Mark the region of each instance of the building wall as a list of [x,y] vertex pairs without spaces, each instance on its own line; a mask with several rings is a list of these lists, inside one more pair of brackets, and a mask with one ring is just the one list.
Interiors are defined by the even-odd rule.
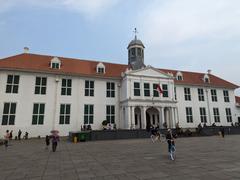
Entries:
[[[7,129],[15,131],[14,137],[17,133],[20,128],[23,132],[28,131],[30,136],[44,136],[49,133],[53,129],[57,129],[60,131],[60,135],[68,135],[69,131],[76,131],[81,129],[81,127],[84,123],[84,104],[94,104],[94,124],[91,125],[93,129],[102,129],[101,122],[106,119],[106,105],[115,105],[115,121],[118,128],[119,124],[119,92],[118,88],[119,81],[115,80],[111,80],[91,78],[68,76],[57,76],[49,74],[45,74],[16,72],[7,72],[1,71],[0,76],[0,80],[1,84],[0,89],[0,117],[2,121],[4,102],[16,102],[17,104],[15,120],[15,125],[1,125],[0,128],[1,136]],[[44,125],[32,125],[33,103],[45,103]],[[19,89],[17,94],[13,94],[5,93],[6,89],[7,75],[10,74],[20,75]],[[59,124],[60,104],[71,104],[71,109],[70,124]],[[36,76],[43,77],[47,77],[47,86],[46,95],[38,95],[34,94],[35,86],[35,80]],[[72,92],[71,96],[65,96],[61,95],[61,86],[62,78],[72,79]],[[94,97],[86,96],[84,95],[85,87],[85,80],[94,80]],[[115,98],[106,98],[106,82],[115,82]]]
[[[69,131],[78,131],[84,123],[84,104],[94,104],[94,124],[92,124],[92,129],[102,129],[102,120],[106,120],[106,105],[115,105],[115,122],[118,128],[125,128],[129,126],[129,122],[128,119],[131,118],[128,107],[121,109],[121,115],[120,112],[120,99],[123,101],[129,99],[129,97],[133,100],[141,100],[141,104],[146,100],[151,100],[153,95],[152,83],[159,83],[159,78],[157,77],[126,76],[122,81],[119,80],[99,78],[91,78],[76,76],[70,76],[22,72],[0,71],[0,121],[1,123],[3,112],[4,102],[17,102],[15,125],[0,125],[0,136],[2,136],[7,129],[14,131],[14,137],[17,133],[20,128],[23,132],[28,131],[30,137],[43,136],[50,133],[51,129],[57,129],[60,131],[60,135],[68,135]],[[206,108],[207,120],[208,126],[214,122],[213,111],[213,107],[218,107],[220,114],[220,123],[215,123],[218,125],[228,125],[232,124],[227,122],[225,108],[231,108],[233,123],[237,122],[237,117],[240,116],[240,108],[236,108],[235,103],[235,98],[233,90],[228,89],[229,93],[230,101],[229,103],[224,102],[223,91],[225,89],[216,88],[218,101],[216,102],[212,102],[210,88],[191,86],[175,85],[172,79],[163,78],[160,82],[162,84],[168,84],[169,96],[168,98],[158,97],[153,97],[159,101],[164,101],[169,102],[174,100],[174,86],[176,86],[177,98],[177,102],[179,121],[181,127],[195,127],[201,122],[199,108],[204,107]],[[44,125],[32,125],[33,103],[45,103]],[[20,78],[18,94],[13,94],[5,93],[6,89],[7,75],[12,74],[19,75]],[[70,124],[60,125],[59,120],[60,104],[71,104],[71,111]],[[35,95],[34,93],[36,76],[43,77],[47,77],[47,88],[46,95]],[[61,83],[63,78],[72,79],[72,96],[65,96],[61,95]],[[84,95],[85,87],[85,80],[92,80],[95,82],[94,87],[94,97],[86,96]],[[106,82],[115,82],[115,98],[106,98]],[[193,113],[193,123],[186,123],[186,107],[192,107]],[[141,92],[141,97],[135,97],[134,95],[133,82],[140,82]],[[144,97],[144,90],[143,85],[144,81],[150,83],[150,97]],[[190,87],[191,91],[191,101],[185,101],[184,96],[184,87]],[[204,88],[204,93],[205,101],[201,102],[198,99],[198,88]],[[208,93],[210,115],[209,115],[207,99],[207,91]],[[137,106],[137,101],[133,103]]]
[[[210,125],[215,122],[213,112],[213,108],[219,108],[220,119],[220,123],[214,123],[217,125],[221,125],[228,126],[232,124],[228,122],[227,123],[226,112],[225,108],[231,108],[232,118],[233,123],[237,121],[235,103],[235,99],[234,90],[229,89],[215,88],[209,88],[198,86],[192,86],[176,85],[177,99],[178,103],[177,103],[179,115],[179,123],[181,127],[197,127],[197,125],[201,122],[200,115],[200,107],[205,107],[206,111],[207,119],[207,125]],[[193,119],[193,123],[187,123],[186,116],[186,107],[192,107]],[[185,98],[184,93],[184,89],[185,87],[190,88],[191,94],[191,101],[186,101]],[[198,88],[200,88],[204,89],[204,101],[199,101],[198,96]],[[216,89],[217,93],[217,102],[212,102],[211,91],[211,89]],[[224,102],[223,90],[228,90],[230,102]]]

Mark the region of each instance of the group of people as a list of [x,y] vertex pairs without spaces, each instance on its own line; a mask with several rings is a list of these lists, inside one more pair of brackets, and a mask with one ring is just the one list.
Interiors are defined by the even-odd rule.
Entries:
[[[57,130],[53,130],[52,132],[51,130],[52,135],[47,135],[45,139],[46,144],[46,148],[47,150],[50,144],[50,138],[52,141],[51,140],[52,144],[52,151],[55,152],[58,144],[59,138],[58,132]],[[6,130],[6,132],[4,136],[4,143],[6,150],[9,145],[9,141],[12,140],[13,136],[13,131]],[[22,131],[19,128],[18,134],[16,137],[15,135],[15,139],[21,140]],[[25,132],[24,139],[28,139],[29,132]]]
[[[9,145],[9,141],[13,139],[13,131],[12,129],[9,133],[9,130],[6,130],[6,132],[4,136],[4,144],[6,149]],[[22,131],[19,129],[17,136],[15,136],[15,140],[21,140]],[[26,132],[25,133],[25,134],[23,138],[26,139],[28,139],[28,134],[30,133]]]

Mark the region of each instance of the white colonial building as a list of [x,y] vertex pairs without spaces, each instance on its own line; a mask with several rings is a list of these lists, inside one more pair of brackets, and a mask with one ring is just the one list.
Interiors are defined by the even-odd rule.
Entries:
[[79,131],[84,124],[90,124],[93,130],[102,129],[102,121],[106,120],[120,129],[144,129],[150,126],[150,124],[163,126],[165,123],[169,128],[174,128],[178,122],[179,126],[184,128],[195,127],[200,123],[212,124],[230,126],[231,123],[240,122],[240,102],[239,97],[235,97],[234,91],[238,86],[213,75],[209,70],[207,73],[199,73],[155,68],[144,64],[144,46],[142,42],[136,38],[128,44],[128,64],[124,65],[93,61],[50,56],[30,54],[26,47],[23,54],[8,57],[0,60],[0,129],[1,137],[7,129],[12,130],[16,133],[20,128],[23,132],[28,131],[31,136],[43,136],[49,133],[53,129],[58,129],[61,135],[68,135],[69,131]]

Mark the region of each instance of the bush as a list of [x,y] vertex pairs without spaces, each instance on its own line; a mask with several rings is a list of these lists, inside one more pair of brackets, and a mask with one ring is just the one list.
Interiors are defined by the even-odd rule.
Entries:
[[106,126],[108,124],[107,120],[103,120],[102,123],[103,126]]

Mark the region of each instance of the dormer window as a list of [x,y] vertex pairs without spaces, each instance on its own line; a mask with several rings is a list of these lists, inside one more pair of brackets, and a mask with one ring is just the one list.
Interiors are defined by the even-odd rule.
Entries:
[[59,69],[59,63],[52,63],[52,67],[51,68],[55,69]]
[[54,69],[60,69],[61,65],[61,61],[56,57],[54,57],[51,61],[51,68]]
[[183,79],[183,76],[181,72],[179,70],[176,75],[176,79],[180,81],[184,80]]
[[98,74],[105,74],[105,67],[103,63],[98,63],[97,68],[96,69]]
[[203,79],[205,83],[210,83],[210,79],[208,75],[206,73],[204,76],[204,79]]

